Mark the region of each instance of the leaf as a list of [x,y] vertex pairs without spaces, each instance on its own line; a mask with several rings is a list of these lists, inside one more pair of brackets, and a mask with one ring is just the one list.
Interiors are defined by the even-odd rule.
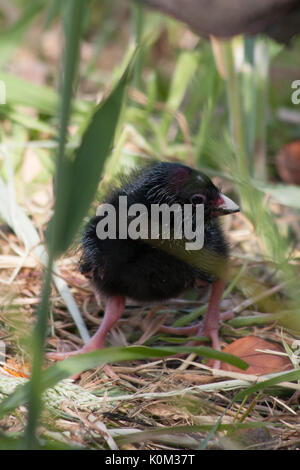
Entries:
[[[173,347],[151,348],[143,346],[132,346],[124,348],[120,347],[102,349],[84,354],[76,355],[54,365],[42,372],[40,388],[43,392],[47,387],[52,387],[61,380],[70,376],[81,372],[90,368],[97,367],[107,363],[141,359],[147,359],[155,357],[161,358],[180,353],[189,353],[194,352],[202,356],[227,362],[243,369],[247,368],[246,362],[229,354],[222,353],[211,348],[202,346],[196,347]],[[27,401],[28,397],[30,382],[18,387],[14,393],[2,401],[0,405],[0,416],[14,409]]]
[[[284,353],[284,348],[279,345],[254,336],[246,336],[235,341],[224,348],[223,352],[232,354],[245,360],[250,365],[245,373],[248,374],[264,375],[282,371],[292,368],[292,364],[288,357],[276,354],[276,352]],[[222,364],[221,367],[224,370],[239,372],[243,373],[234,366],[226,364]],[[260,352],[263,350],[270,350],[274,351],[274,354]]]
[[84,217],[91,203],[96,192],[101,174],[105,161],[111,150],[121,108],[128,75],[128,70],[123,76],[116,87],[104,103],[97,108],[83,136],[81,145],[75,152],[75,156],[74,161],[64,158],[61,181],[60,191],[57,195],[56,206],[60,211],[59,228],[59,232],[56,243],[55,251],[57,255],[67,249]]
[[280,184],[263,183],[257,182],[252,182],[256,187],[263,192],[270,195],[280,203],[280,204],[296,208],[296,209],[300,209],[300,187],[294,185]]
[[[0,71],[0,79],[4,81],[6,89],[6,98],[7,104],[27,106],[34,108],[39,111],[44,113],[51,114],[51,115],[56,113],[58,109],[59,97],[58,93],[48,86],[40,86],[32,83],[6,72]],[[75,100],[73,104],[74,111],[78,113],[86,113],[90,108],[90,104],[85,102],[82,100]]]
[[[193,425],[165,427],[156,428],[148,429],[145,431],[138,432],[119,437],[115,437],[116,441],[121,445],[131,442],[139,442],[149,440],[154,440],[159,436],[165,435],[169,435],[181,433],[191,433],[204,432],[211,431],[215,425],[207,424],[201,425]],[[231,431],[231,432],[242,429],[261,428],[267,426],[263,423],[259,422],[251,422],[247,423],[243,423],[221,424],[218,425],[218,431]]]
[[[172,110],[176,111],[179,107],[183,99],[187,89],[194,75],[198,65],[198,53],[193,51],[183,51],[180,55],[177,61],[171,84],[169,93],[168,98],[166,103],[168,107]],[[172,121],[173,117],[169,112],[164,113],[163,121],[161,127],[162,136],[166,136],[170,125]]]
[[4,115],[13,121],[28,129],[32,129],[52,135],[56,135],[56,129],[43,120],[24,114],[24,112],[20,112],[16,107],[11,107],[3,105],[0,109],[0,115]]
[[62,98],[60,112],[60,119],[59,142],[56,164],[56,175],[55,194],[56,198],[55,211],[51,228],[50,247],[49,254],[48,267],[43,287],[41,302],[37,312],[37,320],[32,337],[33,353],[33,359],[31,380],[28,385],[29,399],[29,408],[25,438],[27,449],[34,449],[37,445],[36,429],[41,409],[41,377],[44,348],[44,343],[47,327],[47,320],[49,308],[49,299],[51,287],[51,274],[55,252],[55,244],[59,238],[59,231],[62,225],[60,222],[65,215],[64,211],[67,202],[62,197],[65,192],[65,185],[68,196],[70,176],[68,171],[71,167],[71,163],[66,157],[65,150],[65,146],[67,134],[67,128],[71,112],[73,89],[79,56],[82,25],[85,13],[85,2],[82,0],[68,0],[64,17],[64,21],[66,41],[64,55],[62,81]]
[[282,181],[282,182],[294,185],[300,185],[300,139],[294,140],[286,144],[280,148],[276,155],[275,161],[277,170]]
[[267,380],[254,385],[242,391],[241,391],[235,396],[234,401],[238,401],[243,399],[243,398],[252,394],[260,390],[262,390],[277,384],[288,381],[292,381],[299,380],[300,378],[300,370],[293,371],[289,372],[287,372]]

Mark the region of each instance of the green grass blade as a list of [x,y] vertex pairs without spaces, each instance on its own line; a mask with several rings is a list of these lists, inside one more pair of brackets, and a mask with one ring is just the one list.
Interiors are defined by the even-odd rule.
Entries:
[[[64,210],[61,212],[60,229],[60,233],[56,249],[57,253],[67,249],[81,222],[89,207],[96,192],[104,163],[111,150],[125,91],[128,73],[126,72],[115,89],[104,103],[97,109],[92,118],[83,137],[82,142],[79,148],[75,153],[75,160],[66,164],[64,176],[64,185],[62,185],[60,194],[57,195],[57,206],[61,207],[64,200],[65,204]],[[66,178],[70,177],[69,188],[66,187]]]
[[64,221],[67,213],[72,181],[72,163],[65,153],[65,147],[67,136],[67,129],[70,117],[73,90],[77,68],[77,63],[79,58],[80,40],[84,10],[84,4],[83,0],[68,0],[68,7],[65,13],[64,21],[66,41],[64,56],[64,72],[62,78],[62,97],[60,113],[60,120],[59,143],[56,166],[55,195],[56,199],[53,218],[49,227],[50,238],[48,238],[50,248],[54,253],[57,252],[57,245],[62,238],[62,234],[65,228]]
[[51,290],[51,272],[53,259],[49,259],[48,268],[45,281],[43,287],[42,299],[37,312],[38,319],[32,335],[32,345],[33,359],[31,379],[28,385],[28,391],[29,407],[28,420],[25,435],[25,440],[27,449],[34,449],[37,445],[36,428],[42,404],[41,399],[42,388],[41,379],[41,371],[43,360],[43,349],[49,306],[49,298]]
[[[50,367],[41,374],[40,390],[43,391],[48,387],[52,387],[58,382],[70,376],[91,368],[100,366],[107,363],[128,361],[132,360],[168,357],[180,353],[190,353],[194,352],[202,356],[226,362],[245,370],[248,366],[246,362],[239,358],[232,355],[220,352],[208,347],[201,346],[197,347],[171,347],[151,348],[143,346],[133,346],[125,348],[121,347],[107,348],[76,356],[69,358]],[[14,409],[20,405],[27,402],[31,384],[27,383],[18,387],[14,393],[2,401],[0,405],[0,416]]]
[[256,392],[286,381],[292,381],[299,380],[300,378],[300,370],[296,370],[294,371],[286,372],[277,376],[256,384],[244,390],[239,392],[235,397],[234,400],[237,401],[241,400],[246,396],[248,396]]
[[10,119],[10,120],[19,124],[26,129],[35,130],[46,133],[52,135],[56,135],[56,130],[54,127],[43,121],[34,117],[24,114],[24,112],[20,112],[16,107],[9,107],[4,105],[0,107],[0,116],[5,116]]
[[[153,428],[147,430],[126,435],[126,436],[115,437],[116,440],[120,445],[133,442],[138,442],[150,440],[155,440],[155,437],[165,435],[192,433],[207,432],[212,431],[215,425],[207,424],[202,425],[188,425]],[[243,423],[221,424],[218,427],[218,431],[232,431],[246,429],[266,427],[265,423],[257,422],[251,422],[247,423]]]
[[[40,112],[52,115],[56,115],[59,104],[59,94],[51,88],[45,85],[41,86],[37,85],[6,72],[1,71],[1,78],[4,82],[6,87],[6,101],[8,105],[19,105],[31,107]],[[80,100],[75,100],[73,104],[74,112],[82,114],[88,112],[90,108],[90,104]]]
[[[198,65],[198,53],[191,51],[182,52],[177,61],[176,66],[171,84],[169,93],[168,98],[166,103],[168,107],[172,110],[177,111],[183,99],[187,89],[194,75]],[[161,133],[164,138],[166,137],[170,124],[172,123],[173,117],[169,112],[166,112],[163,117],[161,128]]]
[[253,181],[253,185],[255,185],[258,189],[271,196],[275,199],[281,204],[298,209],[300,209],[300,190],[299,186],[294,185],[265,183],[261,182]]
[[42,300],[38,310],[38,317],[32,338],[33,344],[33,360],[31,380],[28,385],[29,403],[29,408],[28,421],[25,436],[26,449],[35,449],[38,445],[36,434],[36,429],[41,409],[41,394],[42,390],[41,373],[44,351],[44,342],[46,334],[49,305],[48,306],[51,287],[51,274],[53,263],[54,248],[58,233],[57,228],[60,228],[59,217],[63,214],[64,206],[59,198],[67,181],[63,180],[69,176],[65,171],[68,162],[64,153],[68,122],[71,110],[71,102],[73,90],[73,85],[79,54],[79,48],[82,22],[84,13],[84,4],[83,0],[69,0],[68,7],[66,11],[66,48],[64,58],[64,68],[62,98],[59,143],[58,155],[56,167],[56,173],[57,177],[56,184],[56,193],[58,196],[55,207],[54,223],[51,227],[51,232],[48,268],[45,282],[43,288]]

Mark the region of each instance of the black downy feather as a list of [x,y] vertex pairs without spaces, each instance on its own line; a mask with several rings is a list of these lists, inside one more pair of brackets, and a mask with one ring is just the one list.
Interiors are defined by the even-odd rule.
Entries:
[[159,162],[132,174],[126,182],[122,183],[121,187],[112,191],[107,197],[104,202],[112,204],[118,214],[119,204],[119,196],[128,196],[128,207],[134,203],[143,203],[149,210],[152,204],[185,204],[190,203],[192,196],[199,193],[205,195],[205,210],[204,245],[202,249],[189,251],[185,249],[185,240],[159,240],[108,239],[102,240],[97,237],[96,227],[101,217],[97,216],[92,218],[85,228],[82,240],[82,255],[80,270],[92,283],[99,292],[107,296],[120,295],[139,301],[159,301],[177,296],[185,290],[194,286],[197,279],[210,283],[224,276],[227,268],[228,248],[217,217],[213,216],[211,209],[211,203],[219,198],[220,192],[207,176],[200,172],[178,163]]

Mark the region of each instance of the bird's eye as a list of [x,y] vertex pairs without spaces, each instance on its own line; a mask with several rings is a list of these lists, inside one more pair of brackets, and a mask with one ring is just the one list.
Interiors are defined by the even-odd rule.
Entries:
[[201,204],[205,204],[206,202],[206,196],[202,194],[194,194],[191,198],[190,200],[193,205]]

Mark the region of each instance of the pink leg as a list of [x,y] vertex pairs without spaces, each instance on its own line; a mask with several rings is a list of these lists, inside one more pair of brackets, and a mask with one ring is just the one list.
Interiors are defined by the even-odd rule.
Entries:
[[121,316],[124,310],[125,306],[125,298],[122,296],[115,296],[109,298],[106,306],[105,311],[104,317],[100,326],[96,333],[94,335],[83,347],[78,350],[70,352],[56,352],[46,354],[47,358],[54,360],[62,360],[75,355],[88,352],[95,350],[100,349],[105,347],[105,343],[106,335],[115,324]]
[[212,345],[214,349],[221,350],[220,345],[218,333],[219,327],[219,318],[220,316],[219,311],[225,284],[224,280],[216,280],[212,285],[209,302],[208,309],[206,313],[203,321],[203,325],[201,325],[197,333],[198,336],[206,336],[210,337],[212,341]]
[[[225,282],[222,280],[216,280],[212,285],[209,302],[208,309],[206,313],[204,318],[203,323],[200,327],[197,334],[199,336],[206,336],[210,338],[212,342],[212,347],[220,352],[221,350],[218,331],[219,329],[219,319],[220,315],[219,311],[223,293],[225,286]],[[214,361],[211,367],[218,369],[220,368],[220,361]]]
[[199,329],[200,324],[202,324],[202,322],[189,327],[170,327],[163,325],[160,327],[159,332],[167,333],[177,335],[192,335],[190,336],[196,335]]
[[[203,336],[211,338],[213,348],[220,351],[221,349],[218,332],[219,328],[219,319],[227,320],[233,317],[233,313],[229,311],[220,315],[219,311],[225,284],[224,280],[217,280],[212,284],[208,308],[203,321],[193,326],[189,327],[176,328],[163,326],[160,331],[171,334]],[[220,361],[214,361],[212,365],[215,369],[220,367]],[[197,345],[198,341],[194,340],[186,344],[189,346]]]
[[219,320],[227,320],[233,318],[233,313],[229,311],[225,312],[220,315],[219,311],[225,284],[223,280],[217,280],[212,284],[208,308],[203,321],[189,327],[174,327],[162,326],[159,331],[166,333],[177,335],[185,335],[208,336],[212,341],[213,348],[220,350],[220,346],[218,336]]
[[[161,332],[176,335],[185,335],[189,336],[189,335],[193,336],[197,334],[200,328],[203,328],[203,321],[199,322],[194,325],[185,327],[174,327],[162,325],[159,330],[159,332]],[[232,311],[227,311],[220,314],[220,321],[225,321],[233,318],[233,314]]]

